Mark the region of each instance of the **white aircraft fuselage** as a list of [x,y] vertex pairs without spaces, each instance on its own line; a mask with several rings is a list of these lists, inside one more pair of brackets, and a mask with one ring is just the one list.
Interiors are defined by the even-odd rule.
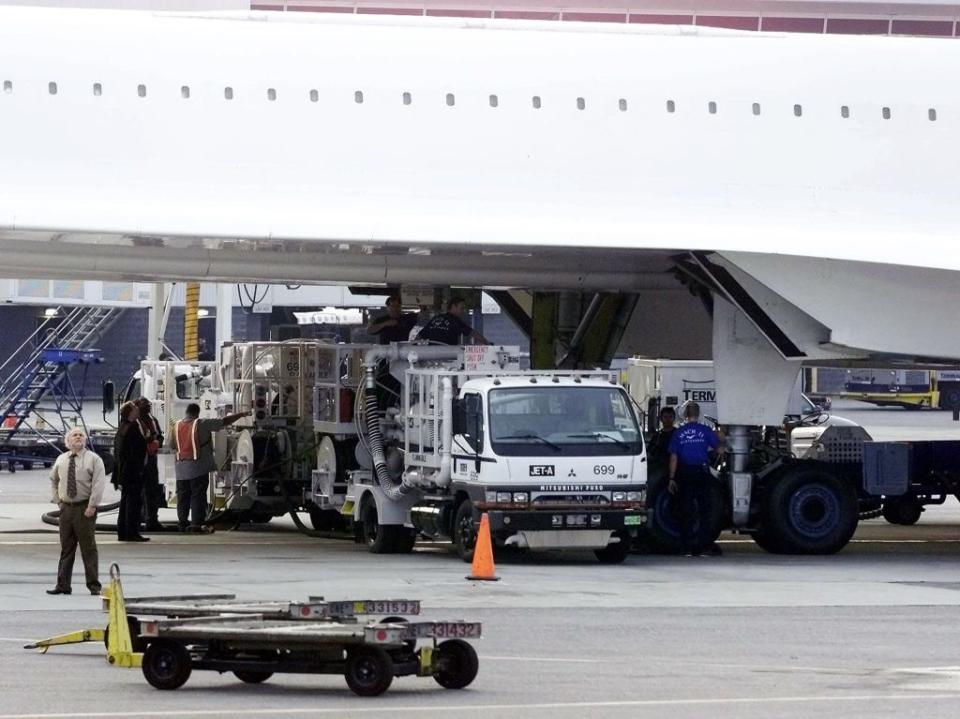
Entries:
[[[323,282],[421,282],[478,286],[634,291],[663,284],[676,256],[703,250],[777,323],[795,323],[790,342],[804,358],[840,353],[960,358],[960,338],[914,320],[960,299],[956,164],[960,143],[960,102],[948,79],[960,74],[960,46],[951,40],[740,33],[691,28],[508,21],[254,13],[214,15],[0,8],[0,244],[6,276]],[[892,334],[861,313],[898,326]],[[739,291],[712,285],[729,299]]]

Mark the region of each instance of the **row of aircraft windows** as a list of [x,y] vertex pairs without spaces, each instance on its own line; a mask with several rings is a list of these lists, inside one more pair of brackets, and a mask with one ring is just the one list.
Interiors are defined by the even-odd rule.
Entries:
[[[544,106],[541,97],[535,94],[531,99],[533,109],[540,109]],[[414,101],[411,92],[403,92],[401,96],[402,103],[409,106]],[[185,85],[179,89],[182,99],[191,99],[191,90],[189,86]],[[490,94],[489,99],[489,107],[496,108],[501,106],[497,94]],[[278,97],[277,89],[267,88],[266,95],[268,101],[276,101]],[[666,111],[673,114],[678,110],[675,100],[666,100]],[[446,93],[445,104],[450,107],[456,106],[456,99],[454,93]],[[223,92],[225,100],[233,100],[235,96],[234,89],[228,85]],[[707,108],[709,114],[718,114],[718,102],[709,100]],[[354,93],[354,102],[361,105],[364,101],[364,92],[357,89]],[[848,119],[851,115],[850,106],[844,105],[840,107],[841,118]],[[94,96],[101,96],[103,91],[101,83],[93,83],[92,92]],[[3,91],[8,94],[13,93],[13,82],[7,79],[3,84]],[[576,97],[576,106],[578,110],[586,110],[586,98]],[[881,108],[881,116],[887,120],[892,118],[891,108],[885,106]],[[319,90],[311,89],[308,96],[311,102],[319,102]],[[621,112],[628,111],[628,101],[621,97],[618,101],[618,107]],[[140,84],[137,88],[137,95],[142,98],[147,96],[147,85]],[[793,107],[793,114],[797,117],[803,117],[803,106],[796,103]],[[48,93],[55,96],[58,92],[58,84],[51,81],[48,85]],[[929,108],[927,114],[929,121],[937,121],[937,109]],[[754,102],[752,106],[752,115],[761,116],[761,104]]]

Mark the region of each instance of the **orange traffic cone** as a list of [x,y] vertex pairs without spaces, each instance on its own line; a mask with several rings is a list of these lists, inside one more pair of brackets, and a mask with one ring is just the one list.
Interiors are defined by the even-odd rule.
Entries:
[[471,580],[498,581],[499,577],[495,576],[495,566],[494,562],[488,515],[484,513],[481,517],[480,529],[475,547],[471,574],[465,578]]

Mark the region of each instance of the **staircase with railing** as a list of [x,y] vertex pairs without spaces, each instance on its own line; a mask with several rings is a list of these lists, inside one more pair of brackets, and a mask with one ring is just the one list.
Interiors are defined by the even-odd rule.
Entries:
[[[123,312],[123,308],[107,307],[76,307],[68,309],[58,308],[56,315],[44,321],[30,337],[0,365],[0,410],[3,414],[0,432],[0,451],[9,450],[17,444],[13,438],[27,428],[38,438],[44,434],[32,420],[41,402],[52,403],[52,411],[59,419],[60,427],[54,429],[48,420],[46,424],[55,432],[67,430],[65,412],[74,412],[82,421],[83,382],[75,382],[70,371],[78,365],[83,367],[83,379],[89,365],[102,361],[100,350],[94,347]],[[65,311],[65,317],[58,316]]]

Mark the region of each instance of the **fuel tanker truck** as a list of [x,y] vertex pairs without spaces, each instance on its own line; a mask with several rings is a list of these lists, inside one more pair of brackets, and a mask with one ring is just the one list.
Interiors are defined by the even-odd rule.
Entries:
[[[181,417],[182,405],[197,400],[205,417],[252,408],[253,414],[214,437],[218,466],[212,488],[214,508],[238,521],[261,522],[289,512],[305,531],[299,512],[309,513],[313,532],[348,531],[375,553],[410,552],[418,536],[450,539],[459,557],[471,561],[481,514],[487,513],[494,543],[532,550],[591,549],[602,563],[622,562],[637,532],[646,523],[645,494],[647,464],[643,436],[631,400],[613,371],[521,371],[519,348],[503,346],[449,346],[403,343],[382,346],[298,340],[285,342],[249,342],[224,346],[219,364],[144,363],[140,390],[153,401],[166,425]],[[169,497],[173,498],[172,456],[161,457]]]

